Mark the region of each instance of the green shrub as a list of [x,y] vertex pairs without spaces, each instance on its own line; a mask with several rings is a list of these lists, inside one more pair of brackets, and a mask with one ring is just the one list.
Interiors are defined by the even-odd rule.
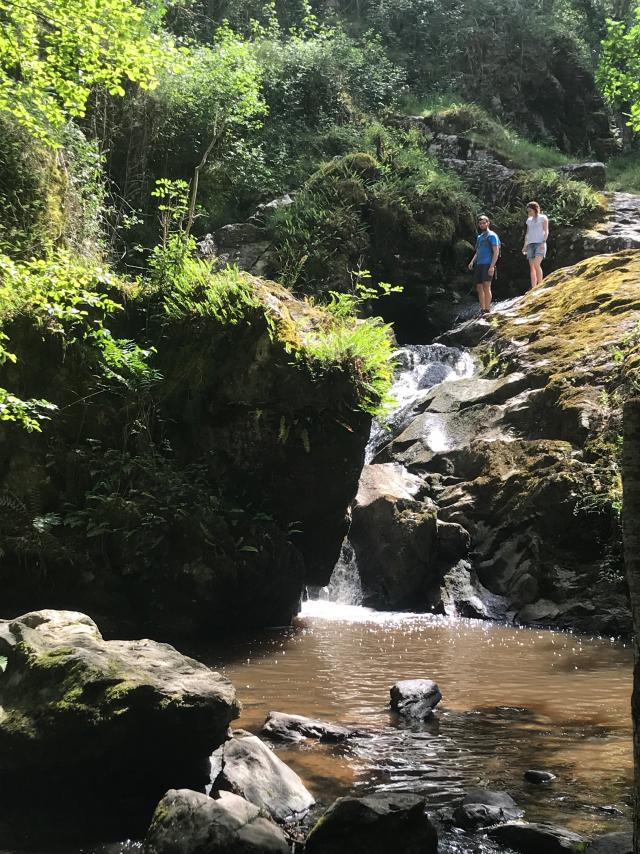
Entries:
[[640,151],[633,150],[613,157],[607,164],[608,189],[616,191],[640,193]]

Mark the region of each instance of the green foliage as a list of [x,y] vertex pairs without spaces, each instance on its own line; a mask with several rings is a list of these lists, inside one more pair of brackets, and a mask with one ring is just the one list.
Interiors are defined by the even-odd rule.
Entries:
[[[60,250],[50,257],[15,263],[6,256],[0,256],[0,363],[17,363],[16,355],[9,351],[10,337],[1,327],[10,329],[11,323],[21,316],[28,316],[35,325],[60,340],[64,348],[77,344],[83,345],[95,355],[94,368],[97,382],[130,390],[146,388],[158,379],[157,373],[149,367],[148,362],[151,352],[128,340],[115,338],[107,325],[123,307],[112,295],[121,296],[126,286],[103,266]],[[40,430],[40,423],[57,407],[42,400],[22,400],[4,388],[0,388],[0,420],[17,421],[29,430]]]
[[429,119],[430,125],[441,132],[461,135],[494,152],[500,160],[513,168],[522,169],[535,169],[562,165],[569,162],[569,157],[553,147],[531,142],[511,128],[489,114],[487,110],[476,103],[464,101],[454,95],[436,97],[427,103],[415,101],[403,104],[407,113],[422,115]]
[[0,37],[0,113],[8,114],[34,136],[52,145],[59,143],[57,134],[69,116],[83,116],[92,87],[100,86],[113,95],[124,95],[124,80],[136,81],[147,87],[154,82],[157,69],[166,60],[170,45],[154,33],[163,12],[161,3],[152,3],[148,6],[136,5],[129,0],[30,0],[29,4],[0,0],[0,17],[3,21]]
[[614,156],[607,164],[607,187],[609,190],[635,193],[640,193],[640,152],[636,149]]
[[636,131],[640,130],[640,8],[636,8],[636,22],[631,26],[622,21],[607,20],[607,35],[603,41],[597,77],[598,81],[607,100],[615,108],[629,111],[629,125]]
[[70,124],[60,130],[61,147],[54,152],[36,140],[31,139],[23,128],[11,125],[4,118],[0,123],[0,250],[15,257],[41,255],[55,246],[64,246],[86,255],[96,254],[102,238],[102,217],[105,194],[105,181],[102,158],[94,141],[88,141],[79,129]]
[[349,290],[352,270],[361,265],[372,269],[373,257],[384,253],[397,254],[410,246],[412,252],[437,253],[461,234],[472,228],[473,199],[457,177],[440,169],[422,148],[420,139],[415,135],[389,131],[379,126],[372,127],[364,139],[383,159],[379,160],[367,152],[346,155],[324,165],[309,180],[292,205],[277,212],[269,223],[276,242],[279,269],[286,284],[306,293],[327,293],[332,290]]
[[499,218],[508,226],[522,224],[524,207],[531,200],[537,200],[554,225],[567,225],[574,226],[585,225],[595,222],[604,212],[603,200],[600,194],[584,182],[574,180],[553,170],[543,169],[527,172],[521,172],[514,179],[509,207],[511,211],[503,212]]

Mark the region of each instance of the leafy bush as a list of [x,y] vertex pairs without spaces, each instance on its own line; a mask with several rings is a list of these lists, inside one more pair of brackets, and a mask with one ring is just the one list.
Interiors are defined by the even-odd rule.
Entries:
[[512,215],[519,216],[522,220],[522,211],[527,202],[533,199],[537,200],[554,225],[584,225],[594,222],[603,213],[604,207],[602,197],[594,189],[584,182],[573,180],[553,170],[546,169],[519,173],[513,182],[512,195],[510,206],[513,209],[519,207],[519,211]]

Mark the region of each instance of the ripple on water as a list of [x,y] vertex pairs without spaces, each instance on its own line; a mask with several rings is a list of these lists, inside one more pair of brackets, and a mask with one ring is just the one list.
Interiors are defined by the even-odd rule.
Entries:
[[[586,833],[627,827],[629,815],[628,795],[632,771],[629,708],[632,654],[623,644],[562,633],[518,628],[439,616],[375,611],[360,607],[317,601],[306,603],[294,627],[239,640],[225,649],[193,651],[231,678],[245,707],[238,725],[258,733],[270,709],[301,714],[358,726],[368,733],[341,745],[275,745],[278,754],[300,774],[318,799],[326,803],[347,792],[410,791],[423,793],[433,808],[453,803],[466,788],[479,785],[508,789],[527,810],[529,819],[559,822]],[[421,676],[437,679],[444,697],[435,720],[411,726],[389,712],[389,687],[399,679]],[[535,766],[556,772],[558,779],[550,788],[525,783],[523,771]],[[602,811],[612,805],[622,816]]]

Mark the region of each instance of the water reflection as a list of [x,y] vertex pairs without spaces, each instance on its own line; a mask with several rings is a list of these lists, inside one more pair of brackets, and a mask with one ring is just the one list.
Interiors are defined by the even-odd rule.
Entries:
[[[209,653],[206,660],[232,679],[245,706],[239,725],[257,732],[271,709],[358,725],[369,733],[340,746],[309,743],[276,747],[279,753],[302,777],[318,799],[326,803],[350,791],[392,790],[422,792],[433,807],[451,804],[467,787],[478,785],[505,788],[523,805],[530,820],[555,821],[586,833],[626,828],[630,812],[628,798],[632,769],[629,711],[632,653],[622,644],[558,633],[424,615],[376,612],[361,607],[308,602],[294,629],[234,643],[231,648]],[[444,696],[436,722],[409,726],[388,711],[388,689],[395,680],[421,676],[437,679]],[[522,780],[523,771],[534,766],[556,772],[558,779],[551,787],[537,787]]]

